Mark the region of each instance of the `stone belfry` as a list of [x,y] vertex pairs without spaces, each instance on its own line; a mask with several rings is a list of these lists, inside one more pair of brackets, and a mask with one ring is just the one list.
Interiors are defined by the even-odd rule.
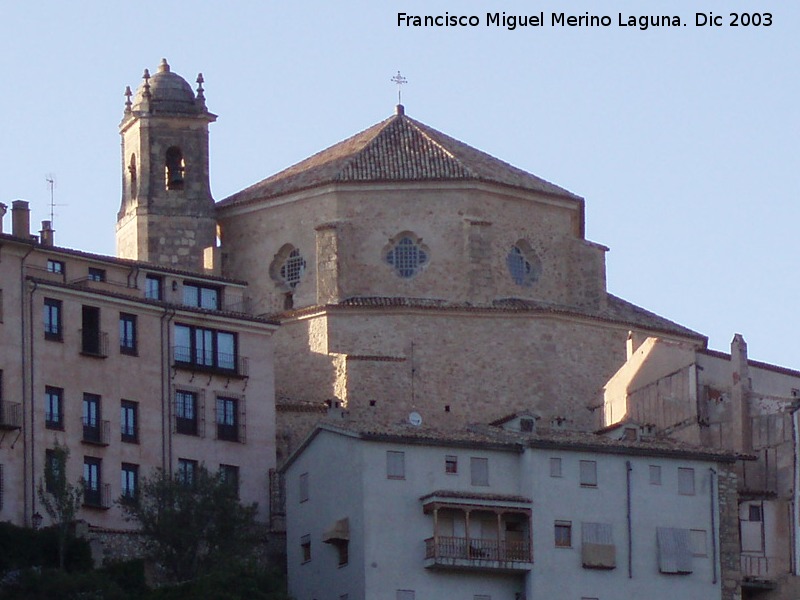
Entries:
[[202,74],[198,74],[196,94],[184,79],[171,71],[166,59],[162,59],[157,73],[151,76],[148,70],[144,70],[143,81],[134,95],[128,86],[126,90],[125,112],[120,125],[123,170],[122,201],[118,215],[116,235],[117,256],[186,269],[197,270],[203,267],[204,249],[215,245],[216,235],[215,209],[209,183],[208,125],[217,118],[206,109]]

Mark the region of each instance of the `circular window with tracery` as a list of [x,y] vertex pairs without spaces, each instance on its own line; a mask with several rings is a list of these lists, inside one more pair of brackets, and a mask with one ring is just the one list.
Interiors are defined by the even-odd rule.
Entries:
[[270,274],[274,280],[288,290],[294,290],[301,281],[307,266],[308,265],[298,249],[289,244],[285,244],[274,258],[270,268]]
[[421,243],[421,239],[410,233],[402,233],[392,239],[384,251],[384,258],[387,263],[392,266],[396,274],[403,278],[411,278],[423,269],[427,264],[429,260],[429,251],[427,247]]
[[524,286],[531,286],[538,280],[541,273],[541,264],[537,256],[526,242],[521,240],[511,248],[507,256],[507,266],[512,279],[517,285]]

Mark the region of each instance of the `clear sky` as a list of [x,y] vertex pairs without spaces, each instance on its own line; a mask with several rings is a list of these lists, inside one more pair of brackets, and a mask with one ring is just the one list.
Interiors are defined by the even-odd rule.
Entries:
[[[402,96],[408,115],[586,198],[588,239],[607,245],[609,291],[709,336],[711,348],[727,351],[734,332],[741,332],[749,343],[750,357],[800,369],[795,303],[800,293],[796,266],[800,233],[798,135],[798,80],[800,52],[800,3],[787,1],[653,0],[446,0],[187,2],[15,2],[0,0],[0,201],[30,200],[35,224],[49,217],[48,174],[55,175],[56,244],[113,255],[114,227],[120,200],[121,164],[117,126],[122,116],[125,85],[138,86],[144,67],[154,71],[163,56],[191,83],[203,71],[208,107],[220,117],[211,127],[211,184],[217,201],[391,115],[397,92],[390,79],[399,69],[409,79]],[[398,12],[421,15],[477,15],[479,27],[397,27]],[[679,15],[687,26],[643,29],[618,26],[618,15]],[[486,12],[545,16],[546,26],[510,29],[486,25]],[[551,27],[551,12],[584,15],[610,15],[611,27]],[[730,11],[772,11],[771,27],[730,27]],[[722,16],[722,27],[695,27],[696,11]]]

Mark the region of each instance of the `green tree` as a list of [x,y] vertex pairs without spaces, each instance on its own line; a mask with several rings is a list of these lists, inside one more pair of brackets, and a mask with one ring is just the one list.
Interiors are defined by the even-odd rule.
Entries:
[[186,481],[177,474],[173,476],[159,469],[141,482],[140,492],[135,502],[125,498],[119,501],[129,520],[137,521],[146,538],[152,558],[158,562],[178,581],[195,579],[200,573],[218,569],[224,569],[248,557],[258,542],[259,528],[255,521],[257,504],[245,506],[240,503],[236,491],[220,472],[214,474],[201,465],[190,481]]
[[83,496],[83,485],[81,481],[77,485],[67,482],[66,467],[70,452],[68,448],[57,443],[54,448],[48,452],[45,464],[44,477],[39,482],[37,490],[39,499],[52,521],[58,533],[58,547],[59,569],[64,569],[66,543],[70,534],[70,528],[81,505]]

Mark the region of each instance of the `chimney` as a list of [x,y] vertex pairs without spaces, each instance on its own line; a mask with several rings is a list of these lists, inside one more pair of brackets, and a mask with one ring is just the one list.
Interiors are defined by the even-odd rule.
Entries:
[[4,217],[7,212],[7,205],[3,203],[0,203],[0,234],[4,233],[3,232],[3,219]]
[[12,204],[12,235],[16,237],[30,240],[30,211],[28,201],[16,200]]
[[737,333],[731,343],[731,362],[732,378],[731,395],[732,405],[731,409],[732,417],[731,430],[732,434],[730,442],[733,450],[748,452],[752,451],[752,434],[750,408],[752,390],[749,372],[747,345],[742,335]]
[[327,417],[331,418],[346,419],[348,414],[346,409],[342,405],[340,401],[332,399],[329,399],[324,402],[327,408]]
[[40,241],[42,246],[51,247],[54,245],[54,231],[51,225],[51,221],[47,220],[42,221],[42,227],[40,231]]

